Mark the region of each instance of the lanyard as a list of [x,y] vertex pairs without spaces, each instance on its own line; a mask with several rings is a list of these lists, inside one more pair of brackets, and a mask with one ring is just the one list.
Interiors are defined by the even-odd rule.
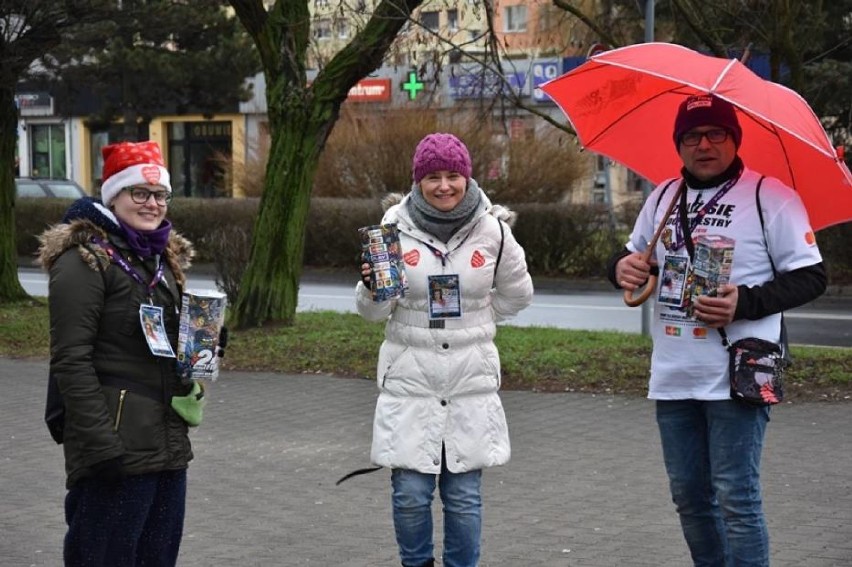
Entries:
[[[456,247],[451,250],[444,252],[437,248],[432,246],[426,242],[421,240],[421,241],[432,253],[435,257],[439,258],[443,266],[445,267],[451,253],[459,249],[468,239],[473,233],[473,229],[471,229],[459,243]],[[501,230],[502,232],[502,225]],[[502,254],[502,248],[501,251]]]
[[109,257],[113,261],[126,273],[141,285],[147,286],[149,298],[153,295],[153,290],[159,282],[163,279],[164,271],[164,265],[161,257],[157,254],[157,267],[153,277],[150,282],[146,283],[144,279],[116,249],[110,244],[98,237],[93,237],[93,241],[104,249]]
[[[675,238],[672,244],[672,250],[677,250],[684,246],[689,235],[700,223],[709,210],[715,207],[716,203],[739,181],[739,175],[726,182],[700,210],[695,215],[689,222],[689,230],[684,237],[684,229],[681,222],[675,222]],[[680,194],[680,209],[679,214],[687,215],[686,190]]]

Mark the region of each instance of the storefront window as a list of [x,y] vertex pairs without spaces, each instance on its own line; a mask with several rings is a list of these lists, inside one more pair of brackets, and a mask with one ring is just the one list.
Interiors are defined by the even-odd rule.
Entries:
[[31,175],[35,177],[66,178],[66,145],[64,124],[35,124],[30,126],[31,152]]
[[169,141],[169,169],[173,191],[176,196],[211,198],[231,196],[230,181],[227,174],[230,164],[232,139],[231,122],[217,121],[202,122],[168,123]]

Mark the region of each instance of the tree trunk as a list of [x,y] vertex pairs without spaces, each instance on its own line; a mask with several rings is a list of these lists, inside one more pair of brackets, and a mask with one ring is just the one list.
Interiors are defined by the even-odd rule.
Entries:
[[16,198],[14,167],[15,148],[17,135],[17,112],[14,101],[14,83],[0,86],[0,164],[4,164],[0,171],[0,303],[6,303],[27,298],[28,296],[20,284],[17,274],[17,259],[15,213],[14,207]]
[[309,13],[306,0],[278,0],[268,13],[259,0],[229,0],[257,46],[264,69],[271,144],[264,189],[255,226],[250,257],[231,316],[237,327],[259,326],[269,323],[292,325],[297,304],[311,191],[320,155],[350,88],[368,73],[377,68],[397,34],[422,0],[382,0],[363,29],[322,70],[309,88],[305,76],[305,58],[310,36]]
[[311,191],[320,154],[333,120],[333,109],[329,109],[325,119],[311,119],[317,116],[317,103],[309,110],[304,103],[304,91],[298,94],[292,89],[286,99],[268,95],[271,141],[265,186],[255,223],[251,253],[246,272],[241,282],[239,296],[232,314],[236,326],[242,328],[272,323],[292,325],[298,300],[298,290],[302,267],[306,224],[309,212]]

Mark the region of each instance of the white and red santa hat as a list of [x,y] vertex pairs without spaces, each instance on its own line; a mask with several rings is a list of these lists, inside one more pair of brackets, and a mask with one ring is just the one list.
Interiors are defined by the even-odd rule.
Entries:
[[101,199],[104,205],[108,206],[122,189],[137,185],[157,185],[161,186],[171,193],[170,176],[165,166],[161,151],[158,144],[152,141],[136,142],[122,142],[105,146],[101,149],[104,160],[103,173],[103,180],[101,188]]

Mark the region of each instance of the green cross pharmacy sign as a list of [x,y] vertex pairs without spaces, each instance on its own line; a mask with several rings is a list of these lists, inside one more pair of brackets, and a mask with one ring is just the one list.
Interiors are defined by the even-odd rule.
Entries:
[[419,80],[415,71],[410,71],[408,74],[408,81],[402,84],[402,90],[407,91],[408,93],[409,100],[414,100],[417,98],[418,92],[425,88],[425,83]]

